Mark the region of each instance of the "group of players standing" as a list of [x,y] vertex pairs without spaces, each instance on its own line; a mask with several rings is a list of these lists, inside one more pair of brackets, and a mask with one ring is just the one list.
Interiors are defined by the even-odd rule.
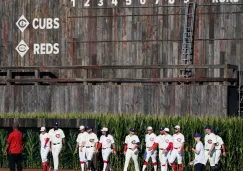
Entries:
[[[167,162],[171,166],[173,171],[177,171],[177,167],[175,161],[177,158],[178,168],[179,171],[183,171],[183,166],[182,162],[184,153],[184,146],[185,140],[184,136],[181,132],[181,127],[178,125],[174,127],[176,133],[171,137],[169,128],[160,128],[160,135],[156,136],[153,132],[153,129],[150,125],[147,129],[147,133],[145,137],[146,149],[144,155],[144,161],[142,171],[145,171],[150,158],[152,159],[154,171],[157,171],[157,153],[159,150],[159,159],[161,167],[161,171],[167,171],[168,166]],[[101,129],[102,135],[99,141],[97,135],[93,131],[92,127],[88,126],[87,128],[80,126],[80,132],[77,138],[77,142],[75,150],[75,153],[79,152],[81,171],[84,171],[85,163],[89,171],[93,168],[93,163],[92,161],[94,154],[101,150],[103,161],[103,171],[107,170],[112,171],[108,161],[111,153],[116,154],[115,142],[113,136],[109,134],[108,128],[105,127]],[[205,146],[201,141],[202,134],[196,133],[194,137],[197,144],[192,150],[195,154],[195,159],[189,164],[194,165],[194,171],[204,171],[208,159],[212,170],[213,171],[218,171],[219,169],[218,165],[221,154],[221,147],[225,156],[226,154],[224,145],[222,138],[212,132],[211,126],[205,126],[206,135],[204,141],[205,139]],[[45,127],[42,127],[40,136],[41,146],[41,155],[44,171],[47,171],[50,167],[47,158],[49,151],[52,151],[54,166],[54,171],[58,171],[58,164],[59,160],[58,156],[64,144],[65,149],[65,136],[62,130],[58,128],[58,124],[56,122],[47,134]],[[123,171],[127,171],[131,157],[134,161],[135,171],[139,171],[138,156],[139,154],[138,149],[140,145],[140,141],[137,135],[135,135],[135,129],[131,128],[129,131],[129,135],[126,136],[124,144],[125,163]]]

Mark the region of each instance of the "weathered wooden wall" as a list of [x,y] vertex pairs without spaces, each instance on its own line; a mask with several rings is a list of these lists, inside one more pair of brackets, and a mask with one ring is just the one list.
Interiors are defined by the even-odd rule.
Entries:
[[25,127],[30,128],[39,128],[43,126],[44,126],[47,128],[52,128],[52,124],[55,122],[57,122],[59,127],[62,128],[78,128],[82,125],[87,126],[92,126],[95,131],[97,131],[97,123],[95,119],[53,119],[41,118],[35,119],[17,118],[0,118],[0,128],[5,127],[12,127],[14,122],[20,123],[19,124],[19,126],[23,128]]
[[[104,5],[102,9],[97,9],[97,1],[91,1],[91,8],[83,8],[84,2],[80,0],[76,2],[76,7],[72,9],[72,5],[69,0],[0,0],[0,45],[5,46],[0,48],[0,66],[47,66],[52,65],[56,66],[75,65],[127,65],[134,64],[138,65],[181,64],[181,52],[185,5],[182,0],[176,2],[172,5],[165,0],[159,2],[160,7],[155,7],[154,0],[148,0],[145,6],[149,6],[154,8],[132,8],[141,6],[139,2],[134,0],[130,8],[122,8],[126,1],[120,0],[117,8],[112,7],[111,1],[104,1]],[[193,0],[199,3],[197,10],[195,27],[194,64],[222,64],[227,63],[232,64],[243,65],[242,55],[243,53],[243,38],[242,34],[243,20],[243,5],[223,5],[203,6],[211,4],[211,0]],[[34,30],[30,25],[22,35],[15,24],[18,19],[23,13],[30,22],[36,17],[41,18],[48,17],[54,18],[59,16],[61,24],[59,30]],[[133,78],[158,77],[161,75],[165,77],[178,77],[178,71],[172,71],[168,69],[160,72],[156,70],[121,70],[115,71],[116,77],[128,77]],[[33,55],[33,43],[54,43],[57,42],[60,44],[60,55]],[[22,59],[17,53],[15,48],[22,38],[30,47],[29,51]],[[58,73],[60,77],[82,77],[84,73],[80,71],[62,71]],[[88,77],[110,77],[112,71],[93,71]],[[220,76],[219,72],[208,70],[206,76]],[[204,71],[197,76],[204,76]]]
[[228,87],[223,85],[178,85],[174,86],[156,85],[141,86],[137,85],[132,86],[100,85],[94,86],[75,85],[71,86],[0,86],[0,112],[19,112],[23,113],[34,112],[50,112],[57,113],[80,112],[88,112],[95,113],[106,112],[118,114],[119,113],[128,113],[155,114],[176,116],[195,115],[215,115],[226,116],[228,111]]

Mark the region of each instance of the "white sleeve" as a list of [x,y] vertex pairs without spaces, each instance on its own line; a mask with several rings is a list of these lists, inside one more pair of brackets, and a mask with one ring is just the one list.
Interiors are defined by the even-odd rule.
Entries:
[[221,137],[220,136],[219,144],[223,145],[224,143]]
[[111,143],[114,144],[115,143],[114,138],[115,137],[111,136]]
[[64,138],[65,138],[65,135],[62,129],[61,132],[61,137]]
[[200,154],[201,148],[201,144],[199,143],[197,143],[196,148],[197,152],[198,150]]
[[79,134],[76,140],[76,141],[78,144],[80,140],[79,139],[80,135],[79,137]]
[[185,141],[184,135],[182,135],[182,143],[186,142]]
[[140,143],[140,141],[138,137],[139,136],[136,136],[137,142],[135,143]]
[[96,134],[94,134],[95,136],[95,143],[99,142],[98,138]]
[[128,139],[126,135],[125,142],[125,144],[128,144],[128,140],[126,139]]
[[217,143],[216,136],[214,135],[212,135],[212,140],[213,144],[216,144]]

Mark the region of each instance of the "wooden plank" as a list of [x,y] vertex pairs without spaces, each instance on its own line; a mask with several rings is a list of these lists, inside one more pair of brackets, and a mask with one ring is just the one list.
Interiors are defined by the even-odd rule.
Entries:
[[[178,116],[186,116],[187,114],[187,101],[185,97],[186,97],[187,93],[187,87],[186,85],[182,86],[179,85],[178,87],[176,84],[175,89],[175,115]],[[191,89],[191,86],[190,87]]]
[[[0,70],[37,70],[44,71],[62,69],[68,70],[75,69],[87,69],[92,70],[111,69],[194,69],[192,68],[199,69],[223,69],[225,65],[224,64],[208,65],[175,65],[171,64],[173,65],[85,65],[87,66],[82,65],[64,66],[50,66],[44,67],[38,66],[40,67],[35,66],[27,67],[0,67]],[[237,68],[237,65],[230,65],[232,69],[235,68]]]

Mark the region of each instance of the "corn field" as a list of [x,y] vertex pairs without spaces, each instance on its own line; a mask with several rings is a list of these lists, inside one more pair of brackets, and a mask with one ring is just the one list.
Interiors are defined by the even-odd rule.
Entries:
[[[182,133],[184,134],[186,142],[185,143],[184,166],[184,170],[189,171],[194,169],[188,164],[194,157],[191,149],[195,144],[193,136],[196,132],[204,133],[204,127],[209,124],[216,130],[217,134],[221,136],[227,148],[227,157],[222,157],[221,162],[222,167],[220,171],[239,171],[243,170],[243,138],[242,134],[243,130],[243,118],[223,118],[201,117],[187,117],[183,118],[177,117],[164,117],[156,116],[136,115],[138,114],[130,115],[92,114],[2,114],[0,117],[23,118],[59,118],[63,119],[65,118],[70,119],[77,118],[81,119],[83,118],[96,119],[98,122],[98,130],[100,130],[104,125],[110,129],[110,133],[114,136],[118,152],[117,156],[111,156],[110,161],[112,167],[117,171],[122,171],[123,165],[125,161],[125,158],[123,154],[123,143],[126,135],[131,127],[135,128],[137,134],[141,140],[139,158],[140,168],[142,167],[143,159],[143,153],[145,149],[145,144],[144,139],[147,127],[152,126],[157,135],[159,132],[159,127],[169,127],[173,135],[173,127],[178,124],[182,127]],[[41,161],[39,151],[40,147],[39,140],[39,128],[32,128],[28,129],[21,129],[24,136],[24,168],[41,168]],[[64,129],[67,141],[67,146],[65,151],[61,152],[60,159],[60,168],[65,169],[79,169],[79,161],[78,154],[73,153],[75,148],[76,138],[79,132],[73,129]],[[3,152],[7,136],[11,129],[6,129],[0,128],[0,135],[1,151],[0,156],[0,167],[4,168],[8,167],[7,157],[3,156]],[[134,170],[132,160],[130,163],[131,166],[130,171]],[[99,163],[99,170],[101,170],[102,162]],[[50,153],[49,158],[52,164],[52,158]],[[151,164],[147,170],[152,170]],[[98,137],[102,134],[98,131]],[[101,153],[98,158],[101,161]]]

